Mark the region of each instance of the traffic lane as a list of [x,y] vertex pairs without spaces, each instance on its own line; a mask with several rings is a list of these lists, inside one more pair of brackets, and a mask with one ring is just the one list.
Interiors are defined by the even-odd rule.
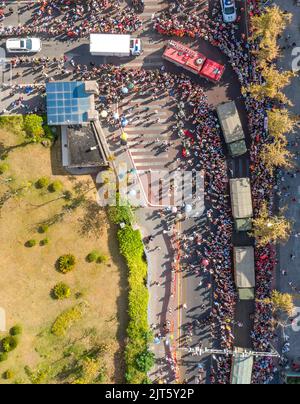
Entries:
[[[212,347],[212,341],[210,325],[203,323],[210,313],[212,308],[212,298],[211,291],[205,288],[210,281],[210,275],[207,273],[202,273],[198,275],[190,271],[188,266],[184,274],[182,284],[184,301],[187,305],[187,309],[183,311],[182,318],[182,333],[188,336],[188,327],[193,322],[192,336],[189,340],[187,345],[190,347]],[[182,365],[185,371],[187,379],[189,383],[197,383],[201,374],[201,382],[209,383],[210,365],[210,357],[204,360],[200,357],[196,357],[186,351],[182,356]],[[205,214],[199,219],[189,219],[182,222],[182,233],[189,237],[191,236],[194,230],[198,232],[203,229],[206,218]],[[191,250],[190,263],[197,265],[199,264],[199,260]],[[201,364],[201,368],[204,372],[199,373],[199,364]],[[195,321],[201,322],[198,326]],[[187,346],[183,343],[181,347]]]

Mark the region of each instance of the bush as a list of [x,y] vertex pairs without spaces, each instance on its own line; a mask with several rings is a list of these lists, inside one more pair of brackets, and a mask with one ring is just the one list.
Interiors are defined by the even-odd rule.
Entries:
[[0,166],[0,175],[1,175],[8,171],[9,167],[10,166],[6,163],[1,163]]
[[22,333],[22,326],[18,324],[16,325],[10,329],[10,335],[14,336],[21,335]]
[[76,262],[76,260],[75,256],[71,254],[61,256],[58,260],[58,267],[59,271],[65,274],[73,270],[75,266]]
[[63,185],[61,181],[57,180],[55,181],[51,184],[50,183],[49,190],[49,191],[53,193],[55,192],[59,192],[63,190]]
[[37,142],[41,140],[41,139],[44,135],[43,122],[43,118],[35,114],[29,114],[31,115],[27,115],[24,119],[24,129],[26,133],[27,136],[33,140],[31,141]]
[[42,177],[38,179],[36,183],[36,188],[40,189],[48,187],[50,182],[48,178],[46,177]]
[[53,295],[56,299],[60,300],[69,298],[71,295],[71,290],[69,286],[62,282],[60,283],[58,283],[53,289]]
[[51,333],[55,335],[56,336],[64,336],[70,327],[77,321],[81,319],[84,313],[85,305],[86,304],[81,303],[76,306],[69,309],[60,314],[55,321],[51,329]]
[[[144,248],[140,231],[134,230],[130,225],[118,231],[118,239],[120,247],[120,251],[126,260],[129,271],[129,276],[128,280],[130,289],[129,294],[129,307],[128,311],[129,317],[129,324],[127,329],[128,341],[125,354],[126,366],[126,379],[128,383],[135,384],[141,384],[148,374],[144,369],[148,366],[148,356],[145,357],[145,353],[148,352],[149,335],[148,316],[148,301],[149,297],[146,285],[147,269],[147,265],[144,259]],[[142,366],[142,360],[144,360],[145,366]]]
[[96,262],[99,264],[104,264],[108,262],[108,257],[106,255],[100,254],[99,257],[98,257]]
[[87,255],[86,259],[89,263],[96,262],[100,256],[100,252],[96,250],[95,250],[88,254],[88,257]]
[[42,225],[38,228],[38,232],[42,234],[47,232],[49,228],[49,226],[45,224],[43,225]]
[[35,246],[36,246],[37,242],[36,240],[32,239],[33,240],[28,240],[26,243],[26,247],[31,248]]
[[2,338],[1,344],[3,351],[7,353],[10,352],[16,348],[18,344],[18,339],[14,336],[8,336],[3,339]]
[[45,246],[49,244],[50,241],[49,238],[46,238],[42,240],[41,239],[40,244],[41,246]]
[[131,207],[125,201],[123,204],[120,202],[120,198],[117,194],[116,202],[116,206],[110,206],[108,209],[108,215],[111,222],[115,224],[126,223],[124,224],[131,225],[134,221],[134,216]]
[[141,353],[137,355],[136,360],[136,366],[141,372],[145,372],[145,373],[149,372],[154,365],[155,363],[155,357],[154,353],[147,350],[146,351]]
[[14,372],[11,370],[6,370],[3,374],[3,378],[7,380],[12,379],[14,376]]
[[8,354],[5,352],[1,352],[0,355],[0,362],[3,362],[7,360],[8,358]]

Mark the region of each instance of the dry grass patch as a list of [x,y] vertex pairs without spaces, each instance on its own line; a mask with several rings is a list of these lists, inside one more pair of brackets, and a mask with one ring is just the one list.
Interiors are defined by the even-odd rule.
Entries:
[[[111,238],[104,213],[95,206],[95,191],[94,184],[90,177],[53,176],[52,173],[58,171],[59,144],[55,144],[52,151],[39,145],[18,146],[22,141],[17,135],[0,130],[0,144],[10,148],[6,161],[9,165],[8,171],[0,177],[0,233],[1,255],[0,278],[1,299],[0,306],[6,310],[8,327],[18,324],[22,324],[23,332],[17,349],[9,354],[8,360],[0,364],[1,375],[6,369],[12,369],[15,375],[12,381],[1,379],[0,383],[27,382],[48,383],[87,382],[82,375],[72,373],[72,366],[75,359],[82,364],[78,367],[83,370],[96,365],[84,359],[87,352],[101,346],[101,355],[89,355],[92,361],[96,360],[100,375],[88,382],[122,382],[123,374],[122,352],[126,323],[126,297],[124,280],[126,276],[126,271],[118,255],[117,241]],[[57,337],[51,334],[51,328],[56,319],[62,312],[83,302],[88,306],[83,315],[68,331],[66,337]],[[73,271],[65,275],[58,272],[55,267],[56,261],[60,256],[70,253],[76,257],[76,265]],[[54,300],[51,296],[51,291],[58,282],[66,282],[72,291],[70,299]],[[39,189],[34,183],[41,177],[49,178],[50,182],[60,181],[63,187],[62,191],[51,193],[45,188]],[[86,263],[86,256],[95,249],[100,250],[108,259],[108,263]],[[28,240],[36,240],[36,245],[31,248],[24,246]],[[67,199],[64,196],[65,191],[69,191]],[[42,232],[40,226],[46,226]]]

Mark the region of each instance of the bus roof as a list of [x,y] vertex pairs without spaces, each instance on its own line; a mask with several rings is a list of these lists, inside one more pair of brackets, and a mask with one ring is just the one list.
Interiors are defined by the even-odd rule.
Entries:
[[250,182],[250,178],[238,178],[236,179],[230,179],[230,187],[231,199],[232,211],[234,219],[238,219],[251,218],[253,215],[253,210],[251,192]]
[[224,72],[225,68],[225,66],[218,63],[210,59],[206,59],[206,60],[200,73],[201,75],[202,76],[212,81],[219,82]]

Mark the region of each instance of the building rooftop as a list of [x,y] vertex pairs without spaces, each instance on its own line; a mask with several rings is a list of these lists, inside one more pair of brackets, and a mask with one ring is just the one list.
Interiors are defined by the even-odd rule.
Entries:
[[62,144],[64,159],[64,165],[70,168],[99,167],[106,167],[108,164],[104,154],[102,146],[98,139],[92,124],[89,124],[84,126],[76,125],[64,126],[62,129],[62,134],[63,144]]
[[95,109],[95,101],[94,96],[98,94],[98,87],[96,82],[52,82],[46,84],[47,102],[47,109],[48,125],[70,125],[83,124],[87,123],[91,120],[97,118],[97,112]]

